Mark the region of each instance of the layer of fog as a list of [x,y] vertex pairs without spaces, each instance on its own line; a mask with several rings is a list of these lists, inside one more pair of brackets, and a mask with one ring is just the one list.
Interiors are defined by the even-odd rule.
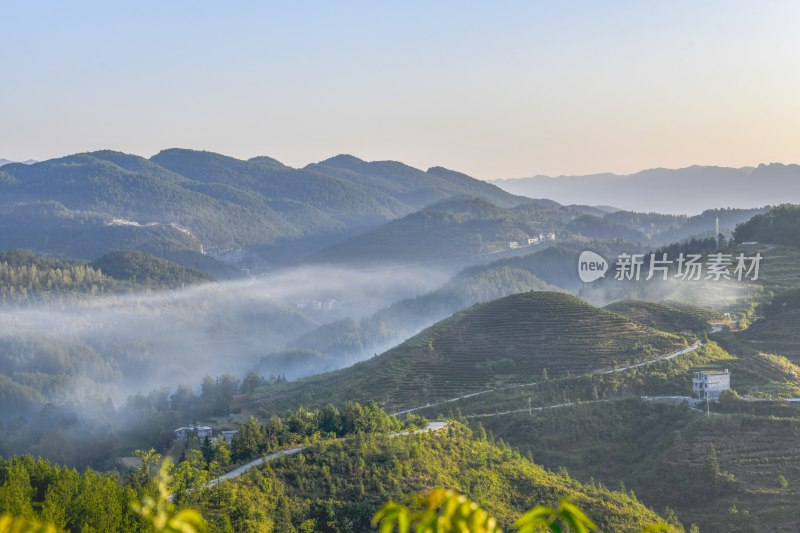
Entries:
[[[67,304],[0,307],[0,338],[5,346],[3,369],[16,368],[19,372],[11,377],[24,383],[32,375],[70,372],[70,386],[53,391],[55,401],[96,399],[108,396],[118,400],[133,392],[186,383],[197,387],[203,376],[230,373],[240,376],[252,369],[263,355],[283,349],[286,344],[323,323],[347,317],[358,319],[401,299],[430,291],[444,282],[449,273],[429,268],[413,268],[386,272],[326,267],[303,267],[281,271],[245,281],[210,283],[180,290],[108,296]],[[43,349],[35,356],[25,352],[32,343],[71,347],[64,351]],[[307,368],[294,368],[291,378],[320,371],[316,361],[308,361]],[[276,374],[287,373],[278,364],[267,371]],[[31,366],[25,366],[26,356]]]
[[756,286],[746,281],[724,280],[717,281],[705,280],[691,281],[669,278],[665,281],[658,279],[647,281],[631,282],[614,280],[613,275],[599,284],[588,285],[577,292],[577,296],[596,306],[601,307],[623,300],[637,300],[653,302],[678,302],[721,311],[738,308],[744,302],[753,298],[757,290]]

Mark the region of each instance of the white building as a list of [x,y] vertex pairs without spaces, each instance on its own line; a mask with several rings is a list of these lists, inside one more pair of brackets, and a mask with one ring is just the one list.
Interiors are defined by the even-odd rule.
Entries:
[[723,371],[702,371],[694,373],[693,384],[693,391],[696,397],[701,399],[718,400],[721,392],[730,389],[730,374],[728,368]]
[[519,247],[519,245],[518,241],[510,241],[509,244],[509,248],[514,249]]
[[540,240],[540,238],[538,237],[531,237],[527,239],[528,245],[534,245],[539,244]]
[[207,426],[185,426],[174,430],[175,437],[180,440],[185,440],[189,438],[195,430],[197,432],[197,436],[201,439],[213,436],[213,431],[211,427]]
[[549,241],[555,241],[556,239],[556,235],[554,232],[550,232],[546,234],[546,239]]

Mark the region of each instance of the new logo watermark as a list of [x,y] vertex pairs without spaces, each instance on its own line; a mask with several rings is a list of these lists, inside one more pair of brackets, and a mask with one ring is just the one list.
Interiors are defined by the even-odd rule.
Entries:
[[588,283],[604,277],[608,269],[608,263],[603,257],[596,253],[591,251],[583,251],[579,257],[578,270],[581,281]]
[[[747,279],[754,281],[758,279],[760,264],[763,258],[759,252],[752,256],[746,256],[743,252],[737,255],[721,253],[698,254],[681,252],[674,259],[670,259],[667,253],[655,254],[619,254],[614,262],[615,280],[646,281],[656,278],[666,281],[671,278],[690,281],[709,280],[713,281],[730,280],[742,281]],[[582,282],[589,283],[604,277],[609,268],[609,264],[604,257],[592,251],[585,251],[580,254],[578,261],[578,273]]]

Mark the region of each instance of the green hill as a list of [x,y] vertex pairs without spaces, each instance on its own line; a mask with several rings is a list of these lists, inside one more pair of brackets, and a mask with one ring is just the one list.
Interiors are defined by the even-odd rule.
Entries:
[[709,329],[709,321],[720,318],[719,314],[713,311],[696,306],[677,302],[660,302],[662,303],[627,300],[607,305],[605,309],[622,315],[641,323],[654,328],[672,332],[692,332],[697,333]]
[[748,242],[752,241],[786,245],[800,248],[800,205],[785,204],[774,208],[765,213],[756,215],[746,222],[738,225],[734,232],[734,240],[738,243]]
[[90,264],[79,260],[44,256],[36,254],[30,250],[18,249],[0,253],[0,303],[35,303],[86,299],[105,294],[121,293],[139,290],[177,288],[190,284],[213,281],[212,277],[200,271],[186,268],[143,252],[116,252],[107,255]]
[[172,288],[195,283],[214,281],[211,276],[198,270],[186,268],[173,262],[165,260],[143,252],[133,251],[121,251],[107,254],[91,263],[93,267],[114,278],[153,288]]
[[[479,197],[462,197],[449,199],[425,208],[373,230],[337,243],[311,256],[310,260],[323,263],[386,264],[451,261],[468,258],[474,263],[477,256],[509,251],[511,241],[521,246],[528,246],[528,238],[556,231],[560,237],[563,225],[580,214],[580,209],[565,208],[546,200],[531,200],[526,204],[511,208],[501,207]],[[546,243],[541,241],[536,247]]]
[[545,369],[552,378],[607,369],[673,352],[687,344],[683,337],[658,331],[613,313],[592,306],[572,296],[550,292],[530,292],[510,296],[472,307],[438,323],[381,355],[343,370],[300,380],[273,390],[260,401],[266,409],[286,405],[312,405],[326,401],[373,399],[395,409],[408,408],[493,388],[529,383],[540,379]]
[[432,434],[397,437],[365,436],[312,445],[300,454],[283,457],[251,471],[236,481],[187,495],[181,503],[200,509],[213,524],[212,530],[223,530],[229,523],[235,531],[273,530],[278,531],[372,531],[369,522],[374,513],[388,500],[407,501],[410,495],[430,487],[441,486],[467,494],[495,516],[503,528],[510,528],[515,518],[531,507],[542,504],[553,505],[562,497],[568,495],[605,531],[634,532],[661,519],[629,494],[580,483],[566,476],[545,470],[504,446],[473,437],[467,429],[454,422],[451,428]]

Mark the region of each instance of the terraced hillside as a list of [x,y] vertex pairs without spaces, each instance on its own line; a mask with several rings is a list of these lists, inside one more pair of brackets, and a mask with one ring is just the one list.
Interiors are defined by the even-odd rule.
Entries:
[[756,245],[738,245],[732,248],[734,254],[742,253],[753,255],[758,251],[763,257],[760,270],[758,284],[776,293],[800,287],[800,271],[797,267],[800,262],[800,248],[767,244],[758,244]]
[[749,341],[763,350],[785,355],[797,361],[800,357],[800,309],[794,309],[785,311],[773,317],[767,317],[753,323],[749,329],[745,332],[745,336]]
[[265,409],[294,404],[313,405],[330,401],[374,399],[393,409],[415,406],[498,387],[528,383],[540,379],[546,369],[550,377],[577,375],[647,360],[676,351],[686,345],[686,338],[653,329],[616,314],[592,306],[573,296],[552,292],[531,292],[510,296],[472,307],[438,323],[382,355],[340,371],[315,376],[272,389],[260,400]]
[[756,321],[743,333],[743,337],[760,350],[782,354],[797,360],[800,356],[800,289],[795,289],[776,294],[770,303],[763,308],[764,317]]
[[711,310],[696,306],[677,302],[665,302],[661,303],[629,300],[612,303],[604,309],[614,312],[651,327],[672,332],[700,332],[709,328],[709,321],[719,317],[717,313]]
[[758,414],[734,412],[705,417],[703,413],[682,406],[628,399],[622,401],[577,405],[562,409],[479,419],[484,428],[524,453],[532,452],[536,461],[550,468],[564,467],[578,479],[593,479],[615,486],[621,481],[646,504],[660,511],[668,507],[676,510],[684,523],[697,522],[704,533],[751,531],[796,532],[800,526],[800,512],[797,507],[800,483],[800,411],[787,405],[768,408],[759,404]]

